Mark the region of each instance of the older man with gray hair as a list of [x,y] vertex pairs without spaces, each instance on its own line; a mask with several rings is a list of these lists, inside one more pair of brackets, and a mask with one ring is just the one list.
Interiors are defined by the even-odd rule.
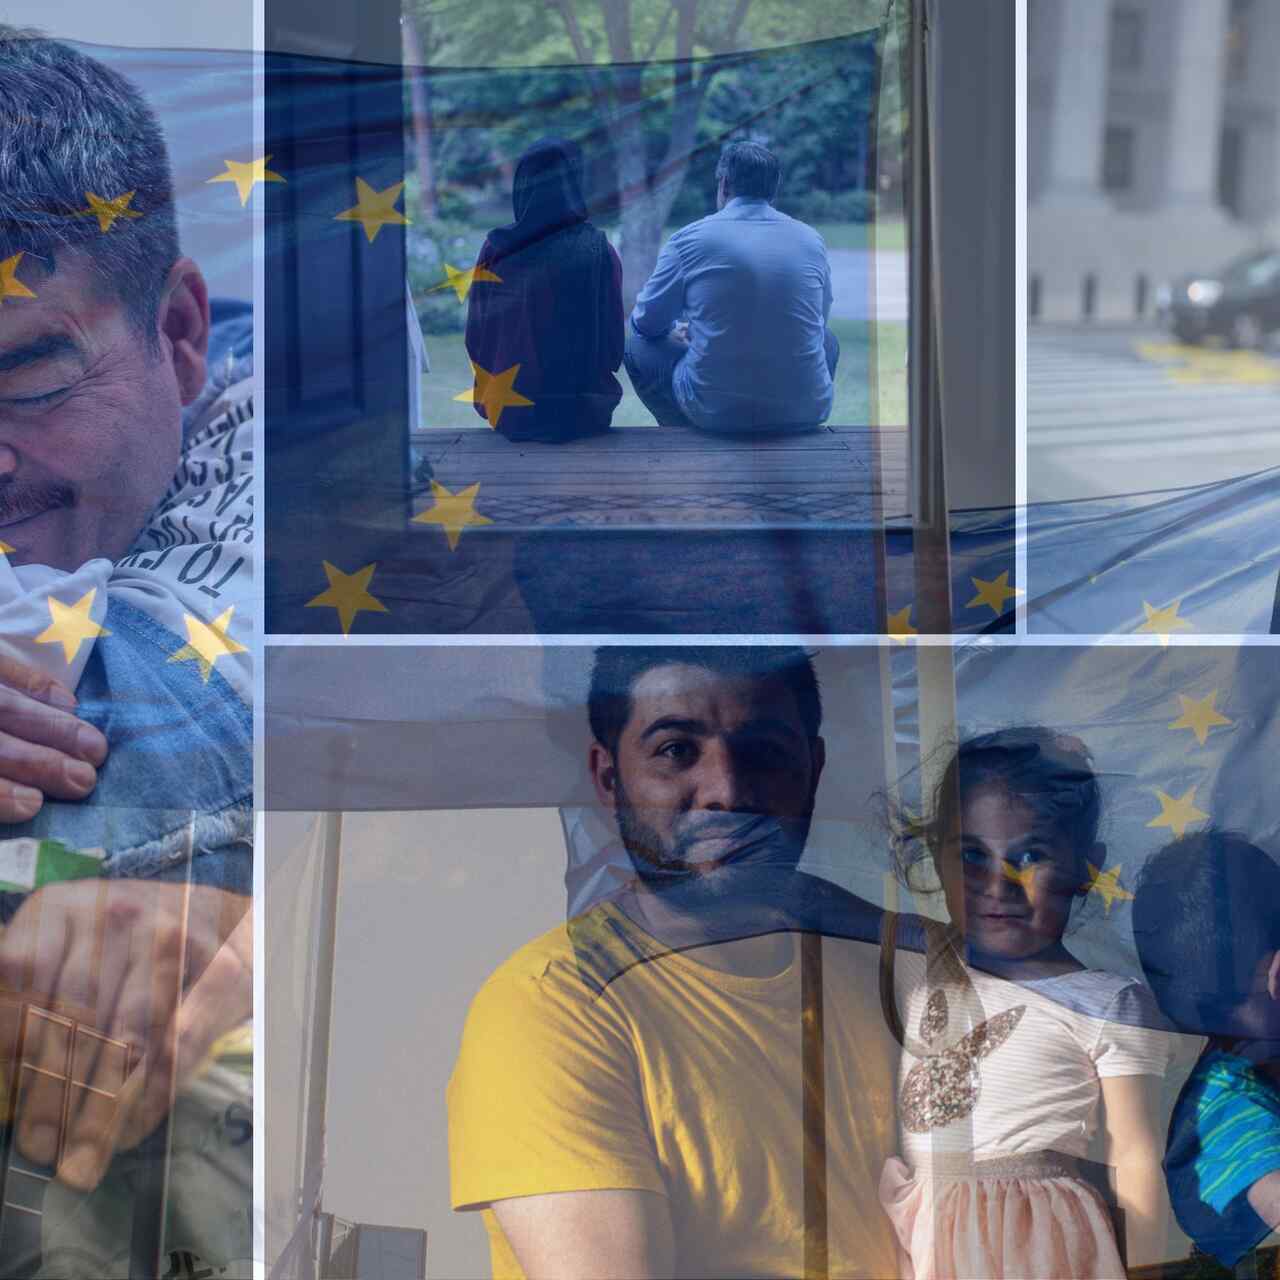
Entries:
[[228,303],[237,337],[219,340],[202,271],[180,251],[168,157],[157,119],[135,86],[104,63],[67,44],[0,24],[0,1073],[0,1276],[178,1274],[159,1253],[191,1254],[226,1277],[250,1267],[252,1178],[250,1082],[227,1047],[252,1015],[252,742],[250,634],[253,463],[249,307]]
[[689,425],[712,432],[755,433],[811,429],[823,424],[832,411],[838,342],[826,325],[832,302],[831,272],[823,239],[813,228],[772,208],[781,178],[779,161],[766,147],[754,142],[733,142],[724,147],[717,166],[717,212],[676,231],[663,247],[653,273],[638,296],[631,317],[625,352],[626,368],[639,397],[661,425]]

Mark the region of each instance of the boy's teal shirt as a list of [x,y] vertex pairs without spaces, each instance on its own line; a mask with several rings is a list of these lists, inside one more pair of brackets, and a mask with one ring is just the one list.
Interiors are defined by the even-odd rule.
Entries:
[[1171,1202],[1179,1224],[1201,1249],[1231,1267],[1270,1233],[1271,1227],[1260,1218],[1248,1201],[1248,1191],[1261,1178],[1280,1169],[1280,1090],[1259,1070],[1247,1052],[1230,1052],[1210,1046],[1202,1055],[1178,1098],[1171,1120],[1165,1164]]

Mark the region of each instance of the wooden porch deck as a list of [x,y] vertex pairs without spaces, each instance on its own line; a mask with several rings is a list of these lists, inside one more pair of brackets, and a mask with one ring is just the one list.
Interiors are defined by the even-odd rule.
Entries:
[[[681,428],[619,428],[606,435],[563,445],[513,443],[483,428],[415,433],[414,450],[430,462],[436,482],[455,496],[478,485],[469,499],[482,521],[449,530],[439,522],[416,522],[388,536],[372,589],[387,611],[361,614],[362,630],[387,634],[683,634],[867,634],[883,630],[884,519],[906,511],[906,430],[832,427],[801,435],[747,439],[710,436]],[[425,486],[412,500],[415,518],[437,507],[444,495]]]
[[[487,429],[418,432],[411,437],[413,448],[430,461],[437,481],[454,493],[479,482],[475,509],[503,529],[590,528],[792,528],[809,526],[878,528],[883,516],[901,514],[907,508],[906,433],[905,428],[827,427],[801,435],[755,438],[721,437],[680,428],[619,428],[605,435],[559,445],[514,443]],[[426,492],[414,499],[414,516],[432,506],[432,496]],[[434,526],[413,525],[414,529],[439,532]]]

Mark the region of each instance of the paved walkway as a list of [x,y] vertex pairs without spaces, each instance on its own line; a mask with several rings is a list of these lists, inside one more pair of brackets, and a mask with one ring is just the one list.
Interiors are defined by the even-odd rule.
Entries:
[[1280,463],[1280,362],[1263,355],[1184,346],[1153,330],[1033,329],[1028,334],[1027,379],[1028,496],[1031,501],[1083,498],[1189,486],[1248,474]]

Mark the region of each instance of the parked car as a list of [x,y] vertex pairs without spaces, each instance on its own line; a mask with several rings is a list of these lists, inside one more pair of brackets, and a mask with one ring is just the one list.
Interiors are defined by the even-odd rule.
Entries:
[[1185,276],[1173,282],[1157,301],[1159,311],[1174,335],[1184,342],[1197,343],[1209,337],[1220,337],[1239,349],[1259,349],[1265,346],[1270,335],[1280,329],[1280,249],[1262,249],[1236,259],[1218,272]]

